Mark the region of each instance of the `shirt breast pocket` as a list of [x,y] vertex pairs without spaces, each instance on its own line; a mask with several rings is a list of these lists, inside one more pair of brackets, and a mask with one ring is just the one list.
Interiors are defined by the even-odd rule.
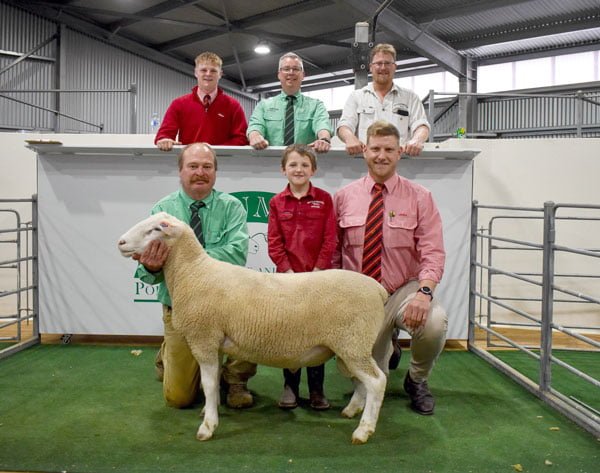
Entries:
[[323,207],[313,207],[315,208],[310,208],[306,210],[306,217],[309,219],[313,220],[324,219],[325,217],[325,208]]
[[414,233],[418,223],[416,216],[403,216],[397,217],[387,219],[386,231],[387,229],[387,238],[384,237],[385,245],[394,248],[401,248],[408,247],[413,248],[415,244],[414,241]]
[[401,104],[395,104],[392,108],[392,122],[397,128],[400,134],[402,140],[408,139],[409,117],[409,112],[406,106]]
[[310,117],[304,114],[300,114],[300,112],[299,111],[299,115],[295,116],[294,119],[296,128],[300,129],[301,130],[312,130],[312,121],[313,123],[312,117]]
[[283,230],[292,230],[294,227],[294,213],[291,211],[283,210],[279,215],[279,224]]
[[266,120],[270,122],[283,122],[284,118],[284,114],[283,110],[281,110],[274,108],[269,109],[265,110],[264,116],[265,120]]
[[359,246],[364,246],[364,228],[366,221],[366,216],[362,217],[358,216],[341,217],[339,224],[343,231],[343,241],[342,243],[344,247]]
[[361,107],[357,110],[359,119],[358,133],[359,139],[366,139],[366,133],[367,129],[375,120],[375,108],[371,106],[365,106]]
[[218,246],[222,239],[224,235],[224,231],[220,230],[216,231],[212,229],[206,229],[203,233],[204,240],[207,247],[211,247]]

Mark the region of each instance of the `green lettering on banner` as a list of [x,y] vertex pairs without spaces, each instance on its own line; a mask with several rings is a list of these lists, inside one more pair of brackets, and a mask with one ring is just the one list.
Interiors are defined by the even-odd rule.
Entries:
[[247,191],[243,191],[239,192],[234,192],[230,194],[242,202],[247,212],[247,222],[268,223],[269,205],[270,200],[275,194],[271,192]]
[[135,296],[133,300],[135,302],[159,302],[157,299],[158,289],[159,285],[153,285],[147,284],[138,279],[134,282],[134,294]]

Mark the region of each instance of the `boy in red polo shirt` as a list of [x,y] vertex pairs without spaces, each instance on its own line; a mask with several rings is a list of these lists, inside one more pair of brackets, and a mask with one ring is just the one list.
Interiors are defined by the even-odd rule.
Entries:
[[[332,256],[336,246],[336,224],[332,200],[329,193],[312,185],[310,179],[316,171],[317,167],[316,157],[310,148],[304,145],[293,144],[285,148],[281,163],[281,170],[288,180],[286,189],[271,199],[268,226],[268,254],[276,266],[277,272],[283,273],[317,271],[331,268]],[[311,408],[318,410],[324,410],[330,407],[323,390],[324,364],[314,367],[307,367],[308,382]],[[298,406],[301,369],[294,373],[284,368],[284,389],[279,402],[279,408],[292,409]]]

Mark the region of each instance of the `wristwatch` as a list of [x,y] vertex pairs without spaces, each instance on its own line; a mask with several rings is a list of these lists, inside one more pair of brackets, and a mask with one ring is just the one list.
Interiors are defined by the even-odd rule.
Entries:
[[330,144],[331,144],[331,140],[327,137],[323,137],[321,138],[317,138],[320,140],[325,141]]
[[429,296],[431,301],[432,299],[433,301],[433,294],[432,289],[426,286],[422,286],[424,287],[418,287],[420,288],[416,291],[422,293]]

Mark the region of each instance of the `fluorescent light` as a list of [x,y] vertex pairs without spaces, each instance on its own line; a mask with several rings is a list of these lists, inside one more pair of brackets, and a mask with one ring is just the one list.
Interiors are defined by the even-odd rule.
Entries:
[[254,49],[255,53],[262,55],[265,55],[270,53],[271,51],[269,46],[267,42],[263,40],[262,40],[257,43],[257,44]]

